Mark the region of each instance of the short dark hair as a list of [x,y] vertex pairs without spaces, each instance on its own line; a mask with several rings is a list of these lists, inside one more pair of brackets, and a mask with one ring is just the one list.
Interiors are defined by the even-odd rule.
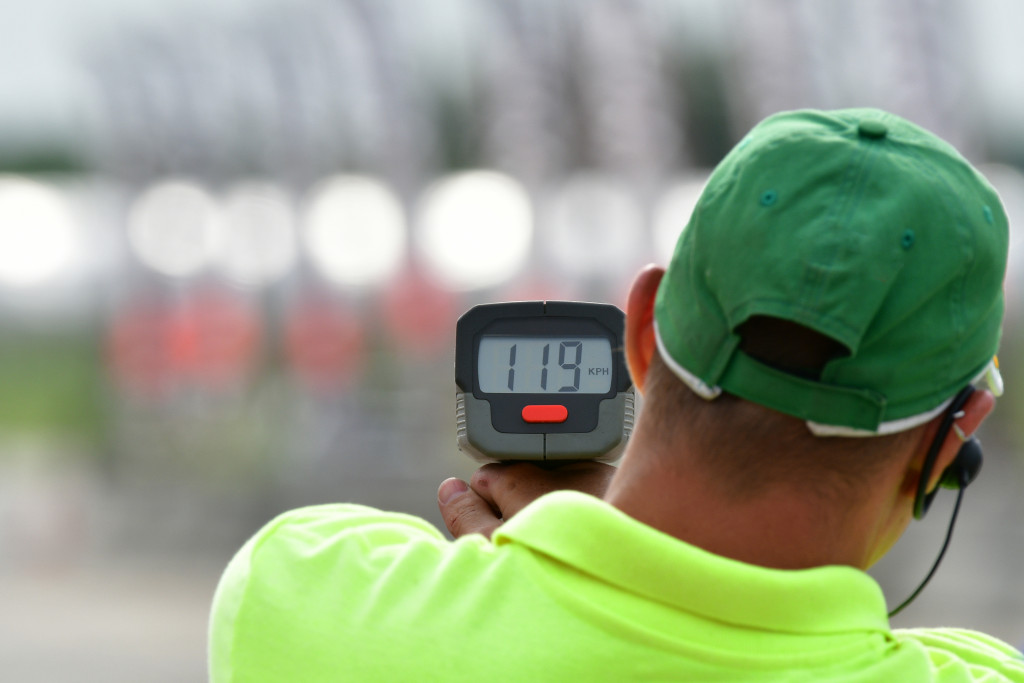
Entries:
[[[696,394],[669,369],[659,355],[654,353],[646,378],[643,411],[672,444],[684,439],[692,444],[701,468],[727,495],[752,496],[768,487],[787,482],[824,496],[849,495],[896,453],[918,438],[924,426],[889,435],[862,437],[819,437],[812,434],[804,421],[726,393],[713,400],[706,400]],[[814,378],[827,360],[846,351],[833,341],[803,327],[783,321],[750,324],[743,329],[745,350],[762,361],[781,369]]]

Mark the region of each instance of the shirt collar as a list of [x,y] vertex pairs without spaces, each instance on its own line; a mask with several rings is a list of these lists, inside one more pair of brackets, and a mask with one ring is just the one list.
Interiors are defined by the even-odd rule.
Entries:
[[518,543],[634,593],[712,619],[765,630],[804,633],[833,634],[854,631],[890,631],[884,597],[878,584],[866,573],[848,566],[828,566],[799,570],[783,570],[764,568],[715,555],[643,524],[597,498],[576,492],[562,491],[546,495],[522,510],[495,533],[495,544]]

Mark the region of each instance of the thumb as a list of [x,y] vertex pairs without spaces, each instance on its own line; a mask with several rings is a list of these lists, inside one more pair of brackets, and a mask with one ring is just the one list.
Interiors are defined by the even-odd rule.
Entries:
[[466,534],[479,533],[489,538],[495,529],[502,524],[502,519],[494,512],[489,503],[472,490],[466,483],[456,478],[450,478],[442,482],[438,490],[438,505],[446,526],[453,537],[458,538]]

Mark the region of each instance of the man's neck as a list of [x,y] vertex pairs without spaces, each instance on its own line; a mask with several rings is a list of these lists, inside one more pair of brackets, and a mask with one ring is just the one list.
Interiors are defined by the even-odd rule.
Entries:
[[665,455],[653,453],[641,437],[633,442],[605,497],[606,501],[639,521],[707,551],[751,564],[780,569],[797,569],[836,564],[865,568],[877,558],[879,547],[888,548],[887,537],[897,538],[903,527],[893,533],[894,518],[887,510],[895,504],[894,496],[887,500],[882,487],[868,499],[830,501],[812,492],[801,492],[795,487],[773,486],[748,497],[723,492],[721,484],[711,480],[696,467],[687,467],[687,453],[674,452],[669,457],[678,459],[672,467],[665,466]]

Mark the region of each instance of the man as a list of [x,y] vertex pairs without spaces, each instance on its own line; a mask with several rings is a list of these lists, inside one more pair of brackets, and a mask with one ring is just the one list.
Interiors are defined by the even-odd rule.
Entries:
[[978,633],[949,629],[892,631],[880,587],[863,571],[886,553],[924,503],[995,403],[991,391],[965,389],[983,377],[998,385],[994,359],[1002,317],[1002,284],[1007,248],[1007,220],[995,192],[951,147],[906,121],[877,110],[784,113],[764,121],[723,160],[709,181],[667,271],[649,267],[639,275],[628,298],[626,354],[633,379],[646,401],[619,469],[586,462],[547,471],[523,464],[485,466],[467,483],[450,478],[439,488],[439,506],[455,541],[448,542],[424,520],[348,505],[307,508],[278,517],[233,559],[218,588],[211,625],[211,675],[214,681],[589,680],[1024,681],[1024,657],[1007,645]]

